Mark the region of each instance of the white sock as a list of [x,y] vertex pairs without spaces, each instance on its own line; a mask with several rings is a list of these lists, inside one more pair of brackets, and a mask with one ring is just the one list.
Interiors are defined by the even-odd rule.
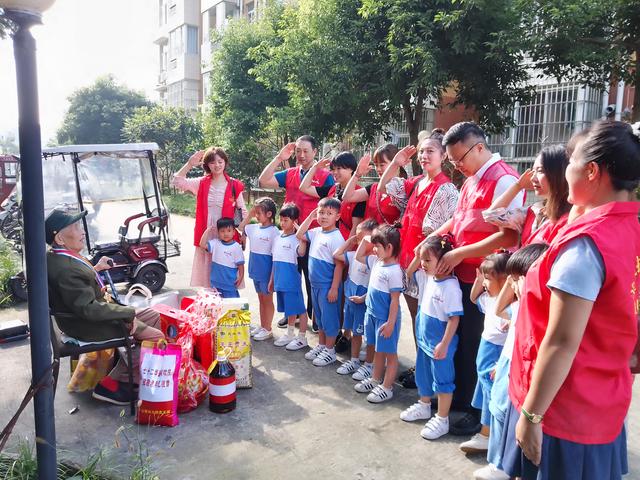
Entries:
[[287,336],[292,337],[294,336],[294,326],[292,325],[288,325],[287,330]]
[[326,352],[330,353],[331,354],[335,354],[335,348],[333,347],[331,348],[326,348]]
[[446,423],[450,422],[449,421],[449,417],[447,416],[448,417],[443,417],[439,416],[436,412],[436,415],[434,415]]

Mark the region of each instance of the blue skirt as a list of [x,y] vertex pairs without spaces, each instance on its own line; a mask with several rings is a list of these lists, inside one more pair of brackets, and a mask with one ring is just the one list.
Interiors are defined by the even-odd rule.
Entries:
[[520,414],[512,403],[506,416],[501,442],[503,450],[502,461],[503,470],[512,477],[520,477],[524,480],[617,480],[628,473],[626,433],[624,424],[620,434],[614,441],[608,444],[597,444],[591,445],[581,444],[543,434],[541,461],[539,468],[532,464],[523,454],[515,439],[515,430]]

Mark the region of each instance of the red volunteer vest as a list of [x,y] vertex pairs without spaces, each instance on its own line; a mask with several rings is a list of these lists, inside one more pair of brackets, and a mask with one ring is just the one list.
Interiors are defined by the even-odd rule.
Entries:
[[390,196],[386,194],[379,195],[378,190],[378,184],[374,182],[371,186],[369,198],[367,200],[366,211],[365,218],[373,218],[380,224],[392,224],[400,218],[400,210],[393,204]]
[[[341,200],[341,205],[339,223],[338,222],[339,229],[345,240],[349,238],[351,231],[353,227],[353,212],[357,204],[358,203],[352,202],[345,202]],[[332,186],[327,195],[327,197],[333,197],[337,198],[336,193],[337,185]],[[362,188],[358,185],[356,185],[356,190]]]
[[521,235],[521,247],[522,247],[535,243],[545,243],[550,244],[552,240],[561,229],[566,225],[568,218],[568,214],[564,215],[555,222],[547,220],[537,229],[532,231],[536,215],[529,207]]
[[604,261],[605,273],[604,283],[597,297],[580,345],[567,377],[544,416],[543,431],[549,435],[581,444],[604,444],[612,442],[619,435],[631,401],[632,383],[629,362],[638,335],[636,318],[640,268],[640,227],[638,220],[639,203],[632,202],[612,202],[591,211],[560,231],[548,250],[530,269],[526,276],[524,297],[520,301],[519,317],[516,326],[516,337],[510,373],[509,395],[514,405],[520,409],[528,392],[540,345],[544,337],[548,322],[551,291],[546,287],[554,261],[563,247],[578,236],[587,236],[593,240]]
[[[498,180],[505,175],[510,175],[518,178],[517,172],[503,161],[499,160],[488,168],[479,180],[474,176],[467,178],[462,187],[456,210],[453,217],[452,231],[455,241],[455,248],[476,243],[488,237],[499,230],[497,227],[484,221],[482,211],[490,207]],[[475,272],[484,258],[467,258],[456,267],[455,273],[461,282],[468,283],[473,283],[475,279]]]
[[[300,191],[301,177],[301,166],[286,169],[285,198],[285,203],[292,202],[296,204],[300,210],[300,222],[303,222],[308,216],[317,206],[319,200]],[[323,186],[330,173],[327,169],[317,169],[311,184],[311,186],[318,187]],[[310,228],[317,226],[317,222],[314,221]]]
[[446,183],[450,183],[450,179],[441,171],[428,185],[422,192],[418,193],[418,183],[424,176],[418,176],[405,180],[405,192],[411,192],[404,214],[402,221],[402,227],[400,232],[401,238],[401,248],[399,256],[399,262],[402,268],[405,270],[414,258],[414,249],[425,237],[423,233],[422,226],[424,218],[427,213],[435,195],[439,188]]
[[[208,202],[208,196],[211,184],[211,176],[209,175],[201,178],[196,198],[196,214],[194,234],[194,245],[199,247],[201,238],[207,228],[208,212],[209,207]],[[221,214],[222,217],[234,218],[234,212],[237,198],[241,195],[244,189],[243,183],[236,179],[229,177],[225,172],[224,175],[227,181],[227,186],[225,191]],[[234,198],[232,192],[235,187],[236,198]]]

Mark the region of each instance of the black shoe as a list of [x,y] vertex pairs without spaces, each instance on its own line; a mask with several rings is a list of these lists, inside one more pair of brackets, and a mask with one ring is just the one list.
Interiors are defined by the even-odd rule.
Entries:
[[343,335],[340,332],[337,337],[335,345],[335,349],[336,353],[341,353],[350,352],[351,346],[351,339],[347,338]]
[[464,413],[460,418],[450,425],[450,429],[449,433],[453,435],[462,436],[470,436],[475,434],[479,432],[481,428],[481,425],[476,415],[469,413]]
[[415,366],[414,366],[403,372],[402,372],[398,378],[398,379],[401,383],[405,381],[405,379],[409,376],[414,376],[415,368]]
[[130,402],[131,397],[130,397],[128,384],[118,382],[118,389],[114,392],[108,389],[98,382],[92,394],[93,398],[117,405],[128,405]]
[[412,372],[407,375],[404,378],[401,382],[401,383],[404,388],[411,389],[416,389],[417,387],[416,383],[415,382],[415,376],[414,372]]
[[277,323],[278,328],[284,329],[287,328],[288,324],[288,321],[286,317],[284,315]]

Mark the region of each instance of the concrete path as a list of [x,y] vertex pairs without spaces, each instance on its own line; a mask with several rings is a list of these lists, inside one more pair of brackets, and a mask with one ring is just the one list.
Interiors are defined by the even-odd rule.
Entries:
[[[302,357],[304,352],[286,352],[268,342],[255,342],[253,356],[254,389],[238,391],[238,408],[230,414],[218,415],[210,412],[206,404],[192,412],[180,415],[180,425],[174,428],[144,427],[135,425],[123,409],[93,400],[88,394],[68,394],[65,387],[68,380],[68,361],[63,360],[56,402],[56,427],[60,456],[82,461],[99,451],[104,451],[106,467],[122,472],[135,462],[149,461],[161,479],[363,479],[471,479],[473,471],[486,463],[482,456],[466,456],[458,450],[458,444],[467,438],[448,436],[434,442],[425,441],[418,435],[423,423],[407,424],[399,419],[400,412],[416,400],[416,391],[396,386],[394,399],[382,405],[371,405],[352,388],[355,382],[334,373],[337,365],[323,368],[314,367]],[[4,425],[16,409],[30,381],[29,342],[0,345],[0,362],[2,385],[0,392],[0,426]],[[181,257],[170,260],[167,289],[179,289],[188,286],[193,248],[189,246],[193,220],[175,216],[173,220],[174,233],[183,241],[184,251]],[[635,385],[634,398],[628,418],[630,478],[640,479],[640,402],[640,387]],[[26,438],[33,443],[33,410],[30,405],[20,419],[10,443],[14,448],[18,440]],[[411,366],[414,353],[409,321],[403,325],[400,346],[401,364]],[[15,318],[27,319],[26,310],[22,308],[0,311],[0,321]],[[250,283],[242,294],[249,298],[252,312],[258,312],[257,298]],[[77,404],[79,411],[72,415],[67,412]],[[315,344],[317,337],[310,334],[311,342]],[[606,415],[605,411],[593,415]]]

